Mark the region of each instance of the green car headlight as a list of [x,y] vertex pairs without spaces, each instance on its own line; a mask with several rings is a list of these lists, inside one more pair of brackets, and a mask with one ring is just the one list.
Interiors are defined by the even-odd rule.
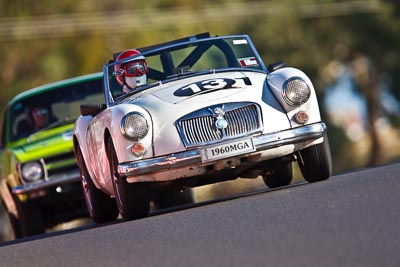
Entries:
[[25,163],[21,165],[21,175],[24,181],[29,183],[34,182],[35,182],[44,178],[44,172],[43,165],[39,162],[35,161],[33,162]]
[[123,135],[135,141],[138,141],[146,136],[149,130],[149,126],[147,121],[143,115],[137,112],[127,113],[122,119],[121,122],[121,131]]

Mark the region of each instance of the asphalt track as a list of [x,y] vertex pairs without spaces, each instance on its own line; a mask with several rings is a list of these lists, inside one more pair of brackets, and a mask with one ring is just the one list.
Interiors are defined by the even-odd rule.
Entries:
[[308,266],[342,266],[400,266],[400,163],[362,170],[334,176],[326,181],[310,184],[300,184],[276,190],[259,191],[218,201],[156,213],[147,218],[129,222],[118,221],[112,224],[96,226],[90,225],[74,229],[0,244],[0,266],[164,266]]

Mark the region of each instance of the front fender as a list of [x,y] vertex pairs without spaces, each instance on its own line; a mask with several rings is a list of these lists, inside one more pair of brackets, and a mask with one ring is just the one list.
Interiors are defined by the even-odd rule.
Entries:
[[[74,150],[78,149],[79,148],[81,150],[84,161],[90,175],[92,177],[93,174],[91,168],[89,168],[89,167],[91,163],[91,159],[89,156],[89,150],[86,140],[87,142],[87,130],[90,123],[93,119],[93,117],[91,116],[79,116],[75,123],[74,130],[73,128],[74,144]],[[93,182],[96,184],[97,187],[96,181]]]
[[[305,111],[309,116],[309,120],[306,124],[310,124],[321,121],[321,119],[317,97],[315,91],[313,84],[309,78],[305,73],[300,70],[295,68],[287,67],[275,71],[268,75],[267,80],[268,85],[271,90],[287,114],[293,127],[299,126],[294,119],[295,114],[301,111]],[[307,102],[299,106],[291,106],[284,100],[283,95],[283,90],[285,82],[289,79],[294,77],[298,77],[305,81],[310,89],[311,93],[310,97]]]
[[87,141],[86,143],[87,137],[87,130],[90,123],[93,119],[93,117],[91,116],[79,116],[75,123],[75,125],[73,131],[74,138],[78,143],[79,146],[82,152],[85,162],[89,162],[89,158],[87,158],[88,152]]
[[[153,122],[151,117],[149,113],[143,108],[139,106],[132,104],[122,104],[110,109],[111,116],[109,116],[110,120],[105,130],[109,132],[113,141],[114,146],[117,156],[119,162],[126,162],[139,160],[143,158],[150,158],[154,156],[152,144],[153,138]],[[130,113],[139,113],[145,118],[148,123],[148,132],[146,136],[142,139],[138,141],[145,146],[146,150],[145,154],[139,157],[135,156],[132,152],[132,148],[137,142],[134,141],[123,135],[121,129],[122,125],[121,124],[123,117]]]

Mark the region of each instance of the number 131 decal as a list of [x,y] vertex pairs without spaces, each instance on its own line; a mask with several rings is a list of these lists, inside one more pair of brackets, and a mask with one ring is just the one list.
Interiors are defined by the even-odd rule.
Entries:
[[203,91],[211,90],[224,89],[245,87],[247,85],[251,85],[251,80],[247,77],[243,77],[241,78],[235,78],[233,79],[229,78],[225,78],[209,79],[189,84],[176,90],[174,93],[175,96],[191,96]]

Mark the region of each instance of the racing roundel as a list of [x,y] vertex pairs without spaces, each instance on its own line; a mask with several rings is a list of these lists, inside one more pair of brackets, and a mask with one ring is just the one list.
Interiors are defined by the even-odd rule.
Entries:
[[174,93],[174,95],[180,97],[185,97],[194,95],[201,92],[205,92],[209,90],[227,89],[232,88],[242,88],[247,85],[251,85],[250,79],[247,77],[243,77],[241,78],[234,78],[236,79],[228,78],[223,78],[209,79],[192,83],[178,89]]

